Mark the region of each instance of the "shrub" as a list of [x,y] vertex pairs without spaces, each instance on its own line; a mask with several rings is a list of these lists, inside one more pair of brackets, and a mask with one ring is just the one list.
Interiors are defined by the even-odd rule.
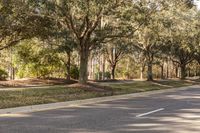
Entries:
[[[97,72],[99,73],[95,73],[95,80],[103,80],[103,72]],[[111,77],[111,76],[110,72],[105,72],[104,75],[105,80],[106,79],[110,79]]]
[[129,71],[125,71],[124,74],[124,76],[126,79],[130,79],[130,72]]
[[111,73],[109,72],[105,72],[105,74],[104,74],[106,79],[111,79]]
[[6,80],[8,77],[8,73],[4,70],[0,69],[0,80]]
[[95,80],[102,80],[103,73],[102,72],[99,72],[95,73]]
[[76,65],[72,65],[70,70],[70,74],[71,78],[75,79],[79,79],[79,69]]

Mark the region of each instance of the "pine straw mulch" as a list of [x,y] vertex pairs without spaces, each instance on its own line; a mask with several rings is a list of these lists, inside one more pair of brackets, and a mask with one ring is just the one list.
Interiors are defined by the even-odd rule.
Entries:
[[90,83],[85,84],[75,83],[76,84],[67,85],[67,87],[72,88],[77,88],[82,89],[87,91],[102,92],[110,92],[111,93],[112,92],[112,88],[107,86],[98,85],[94,83],[88,82]]
[[41,86],[56,85],[67,85],[77,83],[77,81],[73,80],[67,81],[69,80],[63,79],[24,79],[20,80],[14,80],[4,81],[0,81],[0,87],[18,87],[33,86]]
[[86,84],[81,84],[74,80],[71,80],[69,81],[65,79],[25,79],[21,80],[16,80],[4,81],[0,81],[0,88],[10,88],[14,87],[18,88],[25,87],[35,87],[48,86],[59,85],[63,85],[67,87],[67,88],[82,89],[86,91],[105,93],[112,93],[112,88],[107,86],[99,85],[94,82],[90,82]]

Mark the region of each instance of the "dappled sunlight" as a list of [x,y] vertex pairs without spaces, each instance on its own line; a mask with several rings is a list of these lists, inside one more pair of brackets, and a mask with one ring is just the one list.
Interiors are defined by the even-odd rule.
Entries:
[[200,99],[200,94],[195,94],[197,95],[170,95],[165,97],[178,100],[190,99],[192,98],[193,99]]
[[140,109],[142,109],[142,106],[138,106],[132,107],[125,105],[123,105],[119,104],[121,105],[117,104],[116,105],[114,104],[115,105],[107,104],[94,104],[95,106],[95,108],[109,108],[114,109],[127,110]]
[[[70,133],[102,133],[100,130],[100,132],[96,131],[92,131],[84,129],[76,129],[72,131],[67,132]],[[104,131],[103,133],[111,133],[111,131]]]
[[0,114],[0,118],[18,118],[31,117],[31,115],[27,114]]
[[[180,111],[193,113],[200,113],[200,108],[198,109],[180,109]],[[199,116],[200,118],[200,115]]]
[[[167,114],[170,116],[166,116],[160,115],[155,117],[151,116],[139,119],[135,122],[133,124],[129,124],[122,126],[124,127],[120,129],[117,131],[126,132],[130,131],[128,132],[134,131],[138,133],[150,133],[148,132],[156,133],[154,132],[158,131],[158,133],[164,132],[169,133],[199,133],[200,129],[200,115],[196,113],[197,114],[193,113],[188,112],[184,113],[171,113]],[[197,113],[197,110],[196,111]]]
[[163,126],[163,124],[149,123],[146,123],[142,124],[128,124],[127,127],[133,127],[131,126],[140,127],[152,127]]
[[73,118],[76,116],[68,115],[56,115],[58,116],[54,115],[45,115],[41,116],[35,116],[33,117],[38,118],[51,119],[58,119],[60,120],[65,119]]
[[170,122],[180,124],[191,124],[189,123],[195,124],[195,123],[199,124],[199,127],[200,125],[199,121],[200,123],[200,116],[198,115],[187,113],[188,114],[184,113],[186,114],[178,114],[174,116],[175,115],[173,115],[169,117],[162,117],[158,120],[161,122]]

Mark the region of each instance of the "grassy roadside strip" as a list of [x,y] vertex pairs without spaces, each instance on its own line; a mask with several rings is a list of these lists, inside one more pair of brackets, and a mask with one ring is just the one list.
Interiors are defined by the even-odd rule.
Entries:
[[25,89],[4,91],[0,91],[0,109],[7,108],[24,106],[41,104],[52,103],[68,101],[79,100],[91,98],[107,96],[125,94],[141,92],[156,90],[171,88],[177,87],[188,86],[196,84],[196,83],[184,81],[167,81],[157,82],[135,81],[131,83],[109,83],[105,86],[100,86],[105,89],[103,90],[105,91],[93,91],[77,87],[72,87],[58,86],[46,88],[41,88]]
[[108,86],[111,88],[114,95],[125,94],[141,92],[143,92],[155,90],[168,89],[170,88],[181,87],[194,85],[199,83],[186,81],[176,80],[167,80],[165,81],[158,81],[152,82],[142,81],[138,81],[131,83],[124,83],[118,84],[112,83],[105,85]]

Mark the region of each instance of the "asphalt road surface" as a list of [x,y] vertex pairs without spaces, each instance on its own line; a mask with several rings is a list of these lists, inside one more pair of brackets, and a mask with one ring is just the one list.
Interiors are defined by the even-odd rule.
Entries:
[[0,133],[95,133],[162,133],[200,133],[200,88],[193,88],[191,89],[168,93],[150,95],[150,96],[115,101],[78,107],[70,108],[59,109],[47,111],[33,113],[23,114],[15,114],[4,116],[0,116]]

